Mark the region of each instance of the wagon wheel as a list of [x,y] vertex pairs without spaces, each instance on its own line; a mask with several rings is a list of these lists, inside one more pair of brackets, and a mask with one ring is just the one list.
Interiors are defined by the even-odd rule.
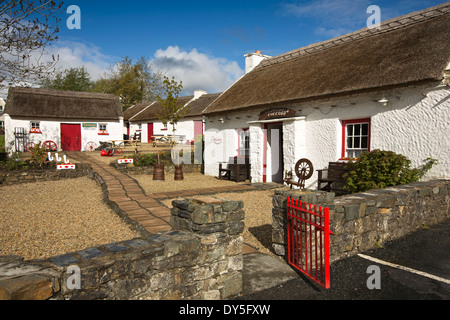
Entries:
[[94,151],[97,147],[96,143],[92,141],[91,141],[87,143],[86,146],[86,150],[89,151]]
[[24,146],[25,150],[30,153],[33,153],[33,148],[37,145],[33,142],[29,142],[25,145]]
[[297,176],[303,180],[306,180],[312,177],[314,170],[313,166],[310,160],[306,159],[302,159],[297,162],[297,163],[295,167],[295,172]]
[[45,141],[42,145],[45,151],[48,152],[53,151],[57,151],[57,144],[53,141],[52,141],[48,140],[50,141]]
[[123,156],[124,153],[122,149],[121,148],[117,148],[115,154],[120,155],[118,156]]

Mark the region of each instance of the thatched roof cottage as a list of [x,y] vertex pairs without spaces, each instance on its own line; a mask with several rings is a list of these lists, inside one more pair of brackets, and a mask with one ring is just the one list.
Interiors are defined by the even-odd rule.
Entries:
[[[275,57],[265,58],[254,68],[235,83],[203,111],[206,123],[205,144],[205,172],[210,175],[218,176],[218,163],[236,156],[248,156],[251,164],[251,178],[253,182],[282,182],[284,171],[293,169],[297,161],[302,158],[310,159],[316,169],[326,168],[328,163],[344,157],[356,157],[364,151],[376,149],[389,150],[402,154],[411,159],[413,166],[420,166],[427,157],[436,158],[440,163],[430,171],[427,177],[450,177],[450,137],[450,45],[450,2],[383,22],[380,29],[364,29],[329,40],[297,49]],[[307,187],[316,187],[317,173],[307,183]]]
[[[137,132],[141,132],[141,142],[151,142],[153,136],[162,136],[173,135],[171,124],[164,126],[158,115],[162,113],[162,105],[157,101],[139,104],[134,106],[125,111],[125,122],[127,125],[128,134],[132,136]],[[202,111],[209,105],[221,94],[219,93],[209,94],[204,91],[198,90],[192,95],[179,97],[176,102],[180,108],[189,108],[183,118],[179,121],[175,127],[175,135],[179,137],[181,142],[190,144],[199,135],[203,135],[204,129]]]
[[117,97],[109,94],[54,90],[35,88],[11,87],[9,91],[5,111],[5,138],[7,145],[15,141],[18,132],[24,132],[27,136],[27,141],[35,143],[48,141],[52,141],[57,145],[58,151],[83,151],[87,149],[87,145],[92,142],[98,146],[100,141],[117,140],[123,140],[123,117],[122,108]]

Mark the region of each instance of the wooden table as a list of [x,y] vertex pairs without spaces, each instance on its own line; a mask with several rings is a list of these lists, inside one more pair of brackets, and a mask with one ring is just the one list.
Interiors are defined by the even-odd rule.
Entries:
[[[130,143],[134,150],[134,153],[137,154],[138,152],[138,144],[139,144],[142,142],[138,140],[111,140],[109,141],[110,143],[111,141],[113,149],[115,147],[120,147],[120,146],[124,148],[127,143]],[[120,145],[123,144],[123,146]]]
[[175,137],[171,136],[152,136],[153,146],[154,147],[166,145],[168,145],[172,147],[175,145],[176,141],[175,142]]

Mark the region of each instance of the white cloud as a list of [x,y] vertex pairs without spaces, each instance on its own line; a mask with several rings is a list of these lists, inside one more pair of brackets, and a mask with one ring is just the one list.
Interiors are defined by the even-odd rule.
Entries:
[[232,61],[222,58],[212,57],[199,52],[195,48],[188,52],[181,49],[177,46],[170,46],[166,49],[161,49],[157,50],[152,61],[153,68],[162,72],[170,77],[174,76],[177,81],[183,81],[183,92],[186,94],[192,94],[194,90],[200,89],[205,90],[210,93],[222,92],[230,86],[240,77],[244,74],[244,71],[241,69],[236,61]]
[[115,62],[114,58],[101,53],[100,48],[97,47],[91,44],[87,44],[79,42],[69,41],[59,42],[57,45],[48,48],[48,56],[54,55],[55,57],[59,56],[59,60],[57,66],[60,70],[63,70],[72,68],[85,67],[90,75],[92,81],[98,80],[109,66]]

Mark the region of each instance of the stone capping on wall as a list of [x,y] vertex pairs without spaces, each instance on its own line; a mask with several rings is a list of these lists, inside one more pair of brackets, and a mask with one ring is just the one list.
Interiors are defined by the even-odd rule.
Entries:
[[[243,202],[220,200],[208,197],[174,201],[172,212],[173,230],[149,236],[116,243],[105,244],[80,251],[40,260],[24,261],[22,257],[12,256],[0,257],[0,300],[42,300],[83,299],[87,300],[100,299],[112,300],[119,299],[123,300],[146,299],[156,300],[163,299],[173,300],[180,299],[217,300],[235,297],[242,292],[242,277],[243,259],[242,254],[244,217]],[[80,269],[81,288],[76,288],[76,272],[73,266]]]
[[397,239],[415,231],[424,226],[432,226],[450,218],[450,180],[435,180],[431,181],[421,182],[337,197],[335,198],[334,194],[321,191],[292,191],[276,190],[273,199],[273,213],[272,238],[274,251],[281,256],[285,256],[287,242],[285,233],[287,220],[286,215],[286,200],[288,196],[307,202],[330,208],[330,230],[335,234],[329,237],[331,242],[330,251],[330,261],[335,261],[347,257],[353,256],[364,251],[379,247],[383,243]]

